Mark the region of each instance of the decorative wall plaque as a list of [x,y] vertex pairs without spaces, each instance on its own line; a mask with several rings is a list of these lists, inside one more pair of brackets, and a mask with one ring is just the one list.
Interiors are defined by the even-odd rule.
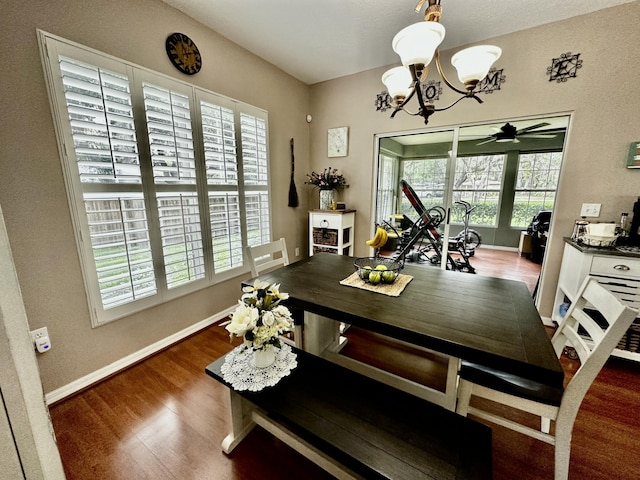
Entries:
[[483,93],[490,94],[497,90],[501,90],[501,85],[506,82],[506,77],[503,73],[503,69],[491,68],[485,78],[481,80],[477,86],[477,93]]
[[442,94],[442,89],[440,81],[429,80],[429,81],[420,84],[421,89],[422,87],[423,98],[432,104],[437,100],[439,100],[440,94]]
[[575,78],[577,75],[577,70],[582,67],[583,60],[579,59],[580,54],[571,54],[571,52],[563,53],[560,57],[552,59],[552,65],[546,69],[549,76],[549,81],[555,81],[559,83],[565,82],[570,78]]
[[376,111],[384,112],[392,107],[391,102],[393,101],[387,91],[382,91],[381,93],[376,95],[376,102],[375,100]]

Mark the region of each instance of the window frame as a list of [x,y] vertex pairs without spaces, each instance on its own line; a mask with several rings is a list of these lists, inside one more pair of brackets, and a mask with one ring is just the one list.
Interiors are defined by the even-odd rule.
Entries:
[[[528,199],[527,206],[531,205],[531,197],[532,193],[544,193],[546,198],[552,195],[552,204],[548,209],[544,201],[543,204],[544,209],[553,210],[555,206],[560,174],[562,166],[564,154],[562,151],[550,150],[541,150],[537,151],[518,152],[516,171],[514,181],[514,197],[513,206],[509,223],[510,228],[519,229],[526,228],[529,221],[523,225],[513,225],[516,202],[518,195],[524,193],[528,194]],[[559,156],[559,165],[556,173],[556,182],[554,188],[518,188],[518,180],[520,176],[523,157],[531,156],[544,155]],[[552,169],[549,161],[549,166],[546,170],[547,179]],[[536,209],[536,211],[531,211],[528,217],[531,218],[541,209]]]
[[[487,154],[459,155],[455,160],[453,170],[453,183],[451,193],[454,202],[458,200],[465,200],[474,205],[487,205],[486,200],[487,196],[493,194],[497,194],[495,219],[493,223],[481,223],[478,221],[472,221],[473,213],[471,215],[469,221],[469,225],[481,227],[497,228],[500,216],[500,212],[506,172],[507,154],[497,154],[485,153]],[[501,162],[499,187],[495,188],[481,188],[467,189],[456,187],[457,171],[458,164],[465,159],[480,157],[500,157]],[[455,225],[463,225],[464,220],[460,217],[464,214],[461,209],[455,209],[451,215],[451,223]],[[483,196],[483,202],[472,201],[475,194],[479,194]]]
[[[262,192],[269,218],[261,224],[261,237],[272,236],[271,181],[269,155],[269,128],[268,113],[264,110],[153,71],[43,31],[38,30],[41,55],[70,211],[91,318],[92,326],[96,327],[230,279],[248,271],[245,255],[248,235],[247,227],[246,195],[257,188],[244,184],[243,170],[244,160],[240,117],[244,114],[264,122],[264,142],[266,181],[258,186]],[[135,191],[143,195],[146,210],[148,234],[150,238],[156,287],[155,294],[109,308],[104,308],[85,207],[85,187],[81,182],[77,164],[73,133],[71,129],[59,62],[59,55],[102,69],[124,75],[128,78],[142,184],[111,185],[103,189],[109,191]],[[187,184],[181,184],[177,187],[154,182],[142,86],[145,81],[154,85],[175,90],[188,95],[195,166],[196,183],[187,189],[197,193],[200,229],[204,260],[204,277],[170,289],[166,285],[162,244],[156,201],[159,193],[183,189]],[[237,178],[235,184],[209,184],[207,176],[201,106],[202,100],[231,109],[233,113]],[[221,271],[215,271],[213,259],[212,230],[209,193],[234,191],[238,202],[241,245],[241,263]],[[100,192],[100,182],[91,186]],[[227,204],[225,212],[230,212]]]

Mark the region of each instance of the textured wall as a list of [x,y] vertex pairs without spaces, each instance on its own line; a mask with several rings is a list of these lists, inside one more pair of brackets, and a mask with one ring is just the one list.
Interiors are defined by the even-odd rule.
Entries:
[[[640,171],[624,168],[629,143],[640,138],[640,100],[637,94],[637,73],[640,69],[638,50],[640,43],[640,1],[595,13],[487,40],[503,49],[503,55],[495,66],[505,69],[506,81],[501,91],[483,97],[485,104],[466,101],[445,112],[436,113],[430,120],[429,129],[477,122],[496,121],[561,112],[572,114],[551,235],[543,277],[540,308],[542,316],[549,316],[552,306],[563,247],[562,237],[570,235],[582,203],[602,203],[601,221],[618,220],[622,211],[629,211],[640,193]],[[401,113],[391,120],[388,113],[375,112],[375,95],[384,89],[380,78],[386,67],[314,85],[311,91],[311,110],[314,115],[311,137],[312,166],[318,169],[329,163],[345,173],[351,187],[342,193],[348,207],[357,209],[355,255],[368,255],[368,250],[364,242],[371,234],[373,222],[372,214],[375,134],[424,130],[422,119]],[[552,59],[566,52],[579,53],[584,62],[576,77],[564,83],[549,82],[546,70]],[[328,160],[326,150],[326,128],[349,125],[351,136],[349,157]],[[448,59],[453,52],[443,52],[443,65],[450,80],[457,80]],[[456,98],[444,87],[441,105],[446,105]]]
[[[2,50],[0,57],[6,68],[0,88],[2,118],[0,132],[0,198],[31,330],[46,325],[51,336],[52,350],[38,357],[45,392],[50,392],[230,307],[240,295],[240,277],[95,329],[91,328],[87,304],[40,57],[36,29],[40,29],[173,77],[182,79],[216,92],[262,108],[269,112],[274,237],[285,236],[293,254],[294,246],[306,247],[306,197],[301,195],[301,206],[295,210],[287,207],[290,166],[289,139],[295,137],[297,146],[297,172],[299,189],[309,164],[308,149],[308,87],[158,0],[123,1],[81,1],[38,0],[31,2],[5,2],[0,20],[1,29],[11,41],[11,48]],[[193,77],[182,76],[168,61],[164,45],[166,35],[176,31],[187,33],[196,42],[203,57],[203,69]]]

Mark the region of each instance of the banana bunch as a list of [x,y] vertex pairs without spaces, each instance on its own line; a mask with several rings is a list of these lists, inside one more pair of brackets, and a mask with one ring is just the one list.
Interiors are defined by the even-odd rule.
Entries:
[[387,231],[383,227],[378,226],[376,230],[375,236],[371,239],[366,241],[367,245],[373,248],[380,248],[386,244],[388,237]]

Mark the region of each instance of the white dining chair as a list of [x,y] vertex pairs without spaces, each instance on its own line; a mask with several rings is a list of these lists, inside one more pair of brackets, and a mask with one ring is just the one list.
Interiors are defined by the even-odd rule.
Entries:
[[285,239],[282,238],[265,244],[254,246],[246,246],[246,254],[253,278],[261,274],[278,267],[285,266],[289,264],[288,256]]
[[[256,277],[260,275],[276,268],[288,265],[289,261],[285,238],[282,238],[265,244],[254,246],[247,246],[245,250],[252,276]],[[302,320],[296,311],[292,311],[294,318],[294,340],[282,335],[281,340],[286,343],[291,344],[299,348],[303,348],[302,339],[303,331]]]
[[[587,277],[551,340],[554,349],[559,358],[566,346],[573,347],[580,361],[580,366],[564,389],[560,388],[554,389],[539,383],[477,364],[463,361],[459,375],[457,412],[465,416],[469,414],[527,435],[555,446],[555,480],[568,480],[568,475],[572,433],[574,422],[583,398],[613,350],[638,314],[637,310],[624,305],[617,297],[601,285],[592,277]],[[469,405],[471,396],[477,396],[539,416],[541,420],[541,429],[535,429],[498,414]],[[550,420],[555,420],[555,436],[550,433]],[[508,413],[502,408],[500,412]]]

